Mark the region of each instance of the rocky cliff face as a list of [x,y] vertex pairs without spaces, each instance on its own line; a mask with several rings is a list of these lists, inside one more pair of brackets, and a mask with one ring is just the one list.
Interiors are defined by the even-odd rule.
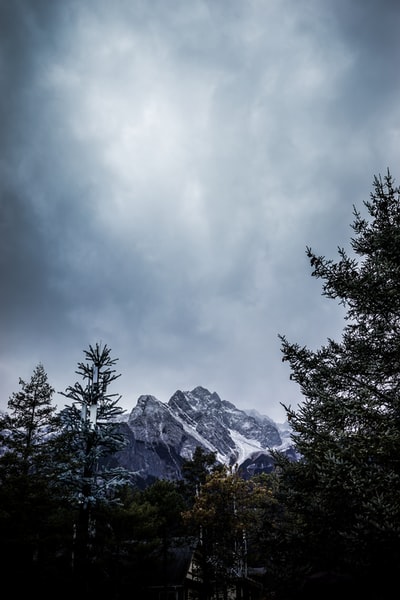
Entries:
[[237,464],[244,467],[251,474],[252,469],[258,472],[263,464],[271,466],[271,457],[267,454],[270,448],[283,447],[286,440],[282,439],[279,426],[267,417],[251,412],[242,411],[229,402],[221,400],[218,394],[199,386],[191,391],[176,391],[167,404],[161,402],[151,395],[140,396],[127,421],[120,424],[128,440],[128,446],[115,457],[117,463],[134,473],[138,482],[144,485],[156,479],[181,479],[181,467],[184,461],[192,458],[195,449],[199,446],[207,452],[215,452],[218,462],[229,465]]

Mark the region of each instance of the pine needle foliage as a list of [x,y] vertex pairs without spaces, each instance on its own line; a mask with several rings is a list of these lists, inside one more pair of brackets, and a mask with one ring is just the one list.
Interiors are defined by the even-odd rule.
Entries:
[[[287,548],[291,547],[297,562],[307,569],[334,569],[352,573],[379,586],[381,582],[391,580],[400,561],[400,192],[389,170],[384,178],[375,176],[370,200],[365,203],[366,217],[353,206],[351,252],[339,247],[337,261],[315,254],[311,248],[306,249],[313,276],[322,281],[322,296],[340,303],[345,309],[345,323],[340,341],[330,340],[316,351],[289,341],[281,335],[283,359],[289,363],[292,379],[299,385],[304,399],[297,410],[284,406],[293,431],[293,439],[302,458],[296,465],[281,458],[281,499],[296,518],[296,525],[288,538]],[[291,559],[288,551],[285,560]]]

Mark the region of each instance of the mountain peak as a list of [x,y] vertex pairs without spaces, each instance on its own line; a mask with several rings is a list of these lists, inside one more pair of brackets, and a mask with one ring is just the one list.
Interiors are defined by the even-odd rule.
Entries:
[[211,392],[203,386],[198,386],[190,391],[177,390],[165,404],[152,395],[141,395],[131,412],[127,421],[132,437],[135,441],[135,449],[127,450],[127,459],[135,465],[135,454],[140,454],[142,462],[148,465],[148,477],[164,478],[179,477],[181,466],[185,460],[191,460],[198,446],[207,452],[214,453],[218,462],[227,465],[248,463],[253,465],[256,456],[268,455],[270,448],[283,446],[278,426],[270,419],[251,411],[245,412],[226,400],[222,400],[216,392]]
[[155,396],[151,395],[141,395],[138,399],[136,408],[140,408],[141,410],[145,410],[151,407],[154,408],[159,407],[161,403]]

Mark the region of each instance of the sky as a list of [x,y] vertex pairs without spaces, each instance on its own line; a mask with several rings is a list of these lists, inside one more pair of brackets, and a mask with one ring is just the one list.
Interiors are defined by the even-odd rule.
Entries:
[[280,335],[317,351],[330,338],[339,339],[344,326],[343,308],[322,296],[321,282],[312,277],[305,247],[336,260],[339,245],[349,249],[354,206],[361,211],[371,195],[374,176],[389,172],[400,182],[400,3],[396,0],[58,0],[0,0],[0,408],[6,409],[10,395],[21,390],[19,379],[29,381],[37,364],[43,364],[60,408],[69,401],[60,393],[80,379],[75,371],[89,345],[108,345],[120,376],[107,391],[121,395],[120,405],[130,413],[141,394],[151,394],[165,403],[178,390],[187,391],[201,385],[243,410],[254,409],[277,421],[285,421],[284,405],[296,408],[304,400],[282,357]]

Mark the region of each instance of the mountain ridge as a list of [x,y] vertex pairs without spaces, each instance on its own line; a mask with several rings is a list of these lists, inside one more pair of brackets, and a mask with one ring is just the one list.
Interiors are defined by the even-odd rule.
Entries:
[[140,396],[129,414],[120,419],[119,425],[127,440],[126,448],[116,454],[114,458],[115,463],[131,471],[140,485],[146,485],[156,479],[182,479],[181,469],[184,462],[192,459],[195,450],[199,446],[206,452],[215,454],[218,463],[230,466],[237,465],[246,474],[251,475],[255,472],[270,472],[273,467],[273,460],[270,453],[271,449],[280,449],[295,459],[289,424],[277,424],[269,417],[254,410],[243,411],[230,402],[221,399],[219,395],[200,385],[189,391],[177,390],[166,403],[149,394]]

